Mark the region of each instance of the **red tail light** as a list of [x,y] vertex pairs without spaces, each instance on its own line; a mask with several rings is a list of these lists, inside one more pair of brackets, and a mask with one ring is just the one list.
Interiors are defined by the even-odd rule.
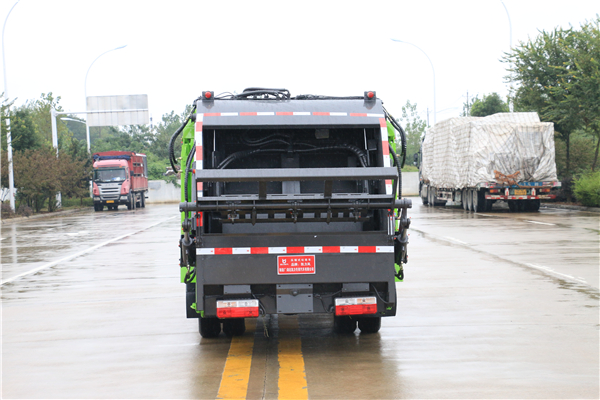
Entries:
[[259,305],[258,300],[226,300],[222,301],[217,301],[217,318],[234,318],[257,317],[259,316]]
[[339,316],[348,315],[354,315],[375,314],[377,311],[377,302],[375,297],[362,297],[358,298],[335,298],[335,314]]

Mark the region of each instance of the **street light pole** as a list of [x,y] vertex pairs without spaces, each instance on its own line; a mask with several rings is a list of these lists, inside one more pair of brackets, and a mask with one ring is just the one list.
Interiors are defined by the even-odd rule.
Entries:
[[[86,73],[84,84],[84,91],[85,101],[86,111],[87,109],[87,80],[89,72],[92,67],[97,60],[104,55],[110,52],[120,49],[124,48],[128,45],[123,45],[110,50],[106,51],[98,56],[90,65]],[[89,126],[87,122],[87,116],[86,118],[86,134],[87,146],[88,154],[92,153],[91,152],[90,139]]]
[[[512,51],[512,25],[510,15],[506,6],[502,0],[501,2],[506,12],[508,18],[509,26],[509,41],[510,51]],[[512,112],[514,111],[514,104],[510,102],[510,96],[509,99],[509,111]],[[513,90],[513,85],[511,81],[510,85],[510,89],[511,95]]]
[[[8,165],[9,171],[8,175],[9,181],[9,198],[11,210],[15,212],[14,179],[12,144],[12,139],[10,125],[10,103],[7,103],[6,129],[7,131],[7,147]],[[3,65],[4,87],[4,96],[8,102],[9,101],[7,84],[6,63],[4,39],[4,34],[7,21],[9,16],[14,8],[20,0],[16,0],[18,1],[12,6],[5,19],[2,31],[2,53]]]
[[436,108],[436,93],[435,72],[434,67],[432,62],[426,52],[416,45],[412,43],[400,40],[395,39],[391,39],[392,41],[411,45],[415,47],[423,53],[427,58],[431,66],[433,74],[433,109],[434,107],[433,114],[434,126],[436,122],[437,113]]

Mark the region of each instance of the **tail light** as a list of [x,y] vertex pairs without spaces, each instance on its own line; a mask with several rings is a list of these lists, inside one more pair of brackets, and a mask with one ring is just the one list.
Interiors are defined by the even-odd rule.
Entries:
[[254,299],[255,300],[229,300],[217,301],[216,308],[217,306],[217,318],[234,318],[257,317],[259,316],[259,304],[258,300]]
[[492,189],[488,192],[493,193],[500,193],[500,189]]
[[541,188],[543,189],[539,189],[539,192],[543,193],[547,193],[551,191],[551,189],[549,188]]
[[377,302],[375,297],[361,297],[357,298],[335,298],[335,314],[339,316],[348,315],[354,315],[375,314],[377,311]]

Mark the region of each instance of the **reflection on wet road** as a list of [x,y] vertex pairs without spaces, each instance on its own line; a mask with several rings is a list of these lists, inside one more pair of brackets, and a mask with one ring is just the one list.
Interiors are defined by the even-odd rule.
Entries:
[[560,210],[513,214],[501,210],[475,215],[456,209],[423,207],[413,198],[409,259],[405,282],[397,283],[399,308],[397,317],[383,319],[379,334],[335,335],[331,316],[286,315],[247,320],[246,335],[236,338],[200,339],[197,321],[184,318],[185,288],[179,282],[177,237],[180,228],[176,205],[152,205],[143,210],[76,214],[63,217],[4,224],[2,228],[2,282],[50,263],[57,263],[2,285],[2,398],[246,398],[375,399],[421,398],[599,398],[598,292],[599,238],[598,214]]

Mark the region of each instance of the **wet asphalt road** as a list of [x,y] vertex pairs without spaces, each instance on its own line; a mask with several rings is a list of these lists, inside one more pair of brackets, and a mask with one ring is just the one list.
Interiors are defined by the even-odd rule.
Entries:
[[599,398],[599,214],[546,208],[537,213],[512,214],[500,209],[475,216],[458,209],[424,207],[413,197],[409,258],[405,282],[397,283],[399,308],[397,317],[383,319],[379,334],[334,335],[331,320],[328,316],[283,316],[247,321],[247,333],[241,338],[200,339],[196,321],[184,318],[184,285],[179,283],[177,238],[179,229],[177,205],[153,205],[135,211],[87,212],[46,219],[29,220],[2,224],[2,398],[228,398],[242,385],[247,398],[373,399],[438,398]]

